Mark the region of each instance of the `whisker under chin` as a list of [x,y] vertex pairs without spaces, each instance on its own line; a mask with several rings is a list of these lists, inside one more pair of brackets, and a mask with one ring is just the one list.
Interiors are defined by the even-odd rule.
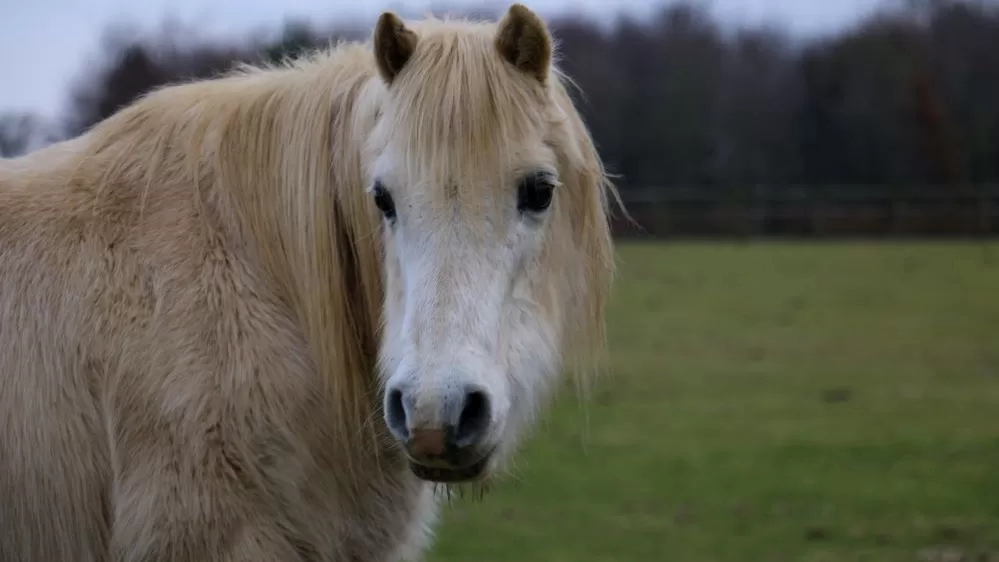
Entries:
[[435,495],[444,499],[449,507],[453,506],[453,500],[456,496],[459,501],[463,501],[467,499],[473,502],[480,502],[484,500],[486,495],[493,489],[493,483],[492,479],[484,479],[480,481],[456,483],[435,483],[433,487]]

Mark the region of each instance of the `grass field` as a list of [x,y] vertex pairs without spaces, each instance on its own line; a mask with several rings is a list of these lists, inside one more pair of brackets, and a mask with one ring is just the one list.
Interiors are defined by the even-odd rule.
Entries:
[[482,502],[458,500],[447,510],[430,561],[531,562],[652,560],[693,562],[834,561],[999,561],[999,244],[991,243],[688,243],[619,246],[620,276],[610,317],[613,372],[597,384],[585,409],[569,389],[525,445],[513,474],[500,480]]

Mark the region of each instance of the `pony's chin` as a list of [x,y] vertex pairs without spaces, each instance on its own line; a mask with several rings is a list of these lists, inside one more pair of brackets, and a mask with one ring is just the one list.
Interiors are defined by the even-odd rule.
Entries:
[[409,462],[410,469],[417,478],[428,482],[450,484],[465,483],[481,480],[487,475],[490,456],[486,455],[479,460],[463,467],[443,467],[422,465],[413,461]]

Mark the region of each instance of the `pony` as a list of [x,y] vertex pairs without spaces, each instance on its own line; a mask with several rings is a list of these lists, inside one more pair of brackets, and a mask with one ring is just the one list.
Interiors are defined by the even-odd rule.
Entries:
[[501,474],[563,375],[597,372],[605,346],[604,310],[614,272],[608,197],[616,193],[568,90],[572,81],[558,70],[553,36],[540,16],[515,3],[496,21],[433,17],[407,22],[390,10],[380,15],[369,40],[337,43],[298,60],[236,68],[218,77],[157,88],[78,136],[0,163],[0,559],[23,562],[382,561],[417,559],[430,547],[442,502],[441,486],[481,485]]

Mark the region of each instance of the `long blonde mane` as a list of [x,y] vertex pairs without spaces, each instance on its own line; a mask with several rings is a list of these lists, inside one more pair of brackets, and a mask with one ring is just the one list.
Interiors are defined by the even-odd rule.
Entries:
[[[335,411],[344,469],[369,469],[356,463],[377,462],[378,452],[390,445],[380,431],[376,360],[382,320],[383,285],[378,214],[365,191],[369,171],[364,168],[367,135],[376,121],[383,86],[379,80],[369,44],[350,43],[277,67],[242,67],[219,79],[159,89],[93,128],[73,145],[77,151],[64,173],[66,185],[92,186],[94,209],[124,223],[137,224],[150,196],[194,198],[205,240],[235,239],[261,261],[259,271],[297,315],[316,367],[327,382],[328,403]],[[412,27],[427,38],[413,65],[427,87],[411,90],[411,111],[394,115],[393,128],[417,131],[406,155],[409,165],[438,170],[481,164],[467,158],[501,146],[528,118],[552,121],[550,145],[559,158],[566,193],[560,194],[558,231],[539,264],[564,286],[552,286],[549,291],[572,290],[572,308],[551,311],[571,329],[566,352],[574,371],[585,372],[598,363],[605,345],[604,312],[613,273],[613,250],[607,223],[608,195],[616,193],[557,70],[549,81],[549,94],[529,86],[497,57],[488,55],[493,24],[430,19]],[[584,262],[579,278],[564,279],[563,267]],[[550,95],[558,111],[545,113],[542,96]],[[472,138],[452,139],[449,131],[471,131]]]

